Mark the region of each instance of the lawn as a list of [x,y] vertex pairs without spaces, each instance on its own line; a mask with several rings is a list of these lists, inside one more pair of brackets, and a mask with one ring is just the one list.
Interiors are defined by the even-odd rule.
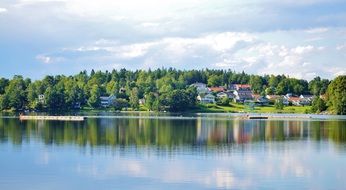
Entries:
[[231,103],[230,106],[219,106],[214,104],[202,105],[198,105],[198,109],[197,109],[193,111],[199,112],[197,111],[204,112],[230,112],[234,113],[239,112],[244,112],[263,113],[307,113],[307,112],[310,108],[310,106],[287,106],[282,110],[278,110],[273,106],[257,106],[252,110],[247,108],[243,105],[241,104]]

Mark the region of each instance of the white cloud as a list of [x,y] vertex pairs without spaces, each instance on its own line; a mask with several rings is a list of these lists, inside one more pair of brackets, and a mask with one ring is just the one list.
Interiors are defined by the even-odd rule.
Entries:
[[7,11],[7,9],[5,8],[1,8],[0,6],[0,14],[8,12]]
[[61,62],[65,60],[63,57],[53,57],[41,54],[39,55],[38,55],[35,57],[36,59],[37,60],[41,62],[41,63],[48,64],[59,62]]
[[346,49],[346,44],[342,44],[344,45],[338,45],[336,48],[336,50],[341,50]]
[[312,34],[324,33],[329,31],[329,29],[327,28],[314,28],[306,30],[307,33]]
[[295,48],[292,49],[293,52],[297,54],[303,54],[308,53],[314,50],[315,48],[313,46],[309,45],[307,46],[299,46]]
[[51,63],[52,60],[51,57],[43,55],[38,55],[37,54],[36,59],[43,63],[47,64]]

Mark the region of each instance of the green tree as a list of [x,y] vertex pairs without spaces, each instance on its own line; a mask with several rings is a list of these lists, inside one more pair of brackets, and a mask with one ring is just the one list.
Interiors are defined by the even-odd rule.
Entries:
[[276,100],[274,105],[275,109],[279,110],[283,110],[284,107],[283,100],[284,99],[280,98]]
[[222,81],[223,81],[222,77],[218,75],[211,75],[208,79],[208,86],[220,86],[222,85]]
[[45,98],[45,102],[48,109],[52,110],[61,109],[67,109],[65,106],[65,95],[62,89],[59,89],[55,86],[51,87],[48,87],[45,92],[44,94]]
[[249,80],[252,89],[254,92],[258,94],[259,92],[260,94],[263,89],[263,82],[260,76],[256,76],[252,75],[250,78],[250,82]]
[[227,106],[229,105],[230,101],[228,97],[224,97],[220,99],[217,103],[218,105]]
[[138,87],[137,89],[136,87],[132,89],[131,92],[129,99],[130,99],[130,102],[129,102],[131,106],[134,110],[137,110],[139,107],[139,102],[138,91]]
[[332,81],[328,87],[327,93],[328,101],[327,100],[329,108],[336,114],[345,115],[346,113],[346,75],[341,75],[343,76],[339,76]]
[[17,110],[22,109],[25,107],[27,100],[26,90],[26,86],[25,82],[22,77],[23,76],[15,76],[9,83],[9,84],[6,88],[5,92],[5,96],[8,101],[8,108],[11,108]]
[[311,112],[315,113],[319,113],[326,110],[327,106],[326,108],[326,104],[323,99],[321,99],[318,95],[312,102]]
[[113,106],[115,110],[122,110],[123,108],[127,108],[129,105],[128,101],[126,99],[118,98],[113,102]]
[[88,100],[88,105],[93,108],[97,108],[100,107],[100,101],[101,91],[98,85],[93,85],[91,90],[90,92],[90,96]]

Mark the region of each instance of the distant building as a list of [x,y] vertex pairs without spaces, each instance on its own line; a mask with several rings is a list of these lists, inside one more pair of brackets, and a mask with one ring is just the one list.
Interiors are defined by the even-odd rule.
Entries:
[[244,103],[244,101],[249,100],[253,100],[253,95],[251,90],[251,86],[249,85],[235,85],[235,89],[233,93],[235,96],[234,101],[236,102],[240,102]]
[[292,105],[300,106],[301,104],[301,98],[297,97],[292,97],[294,96],[290,97],[287,99]]
[[231,99],[233,100],[234,96],[235,97],[232,91],[228,91],[224,92],[221,92],[217,93],[217,97],[221,99],[222,98],[228,97],[226,98]]
[[268,97],[267,99],[265,96],[262,96],[258,94],[253,94],[253,98],[255,103],[259,105],[268,105],[269,103]]
[[139,103],[140,105],[144,105],[145,103],[145,99],[143,98],[141,99],[139,99]]
[[234,90],[247,89],[251,89],[251,85],[247,84],[231,84],[229,88],[230,90]]
[[208,91],[207,85],[203,83],[193,83],[195,84],[191,84],[190,86],[195,87],[198,93],[198,94],[203,93],[207,93]]
[[285,105],[289,105],[289,102],[287,98],[284,97],[286,96],[276,95],[266,95],[266,97],[269,101],[270,102],[274,104],[274,103],[280,99],[284,100],[283,101],[284,106]]
[[116,98],[116,96],[114,95],[110,95],[112,96],[101,96],[100,98],[100,102],[102,107],[107,107],[111,106]]
[[221,87],[209,87],[208,89],[209,91],[218,93],[219,92],[224,92],[226,89],[225,88],[220,86]]
[[38,94],[38,102],[44,104],[45,102],[45,95],[44,94],[40,94],[39,96]]
[[80,109],[81,107],[81,103],[79,102],[75,102],[73,105],[73,109]]
[[200,94],[197,96],[197,100],[201,102],[200,103],[204,104],[211,103],[215,103],[215,96],[209,93],[205,94]]

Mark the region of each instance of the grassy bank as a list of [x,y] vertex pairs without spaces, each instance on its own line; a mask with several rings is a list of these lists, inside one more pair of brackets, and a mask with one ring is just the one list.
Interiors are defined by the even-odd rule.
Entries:
[[220,106],[212,104],[206,105],[198,105],[198,107],[192,111],[197,112],[206,112],[204,113],[212,112],[210,113],[225,112],[235,113],[242,112],[265,113],[298,113],[302,114],[304,113],[308,113],[310,106],[287,106],[282,110],[278,110],[273,106],[257,106],[252,110],[247,109],[244,105],[231,103],[229,106]]

